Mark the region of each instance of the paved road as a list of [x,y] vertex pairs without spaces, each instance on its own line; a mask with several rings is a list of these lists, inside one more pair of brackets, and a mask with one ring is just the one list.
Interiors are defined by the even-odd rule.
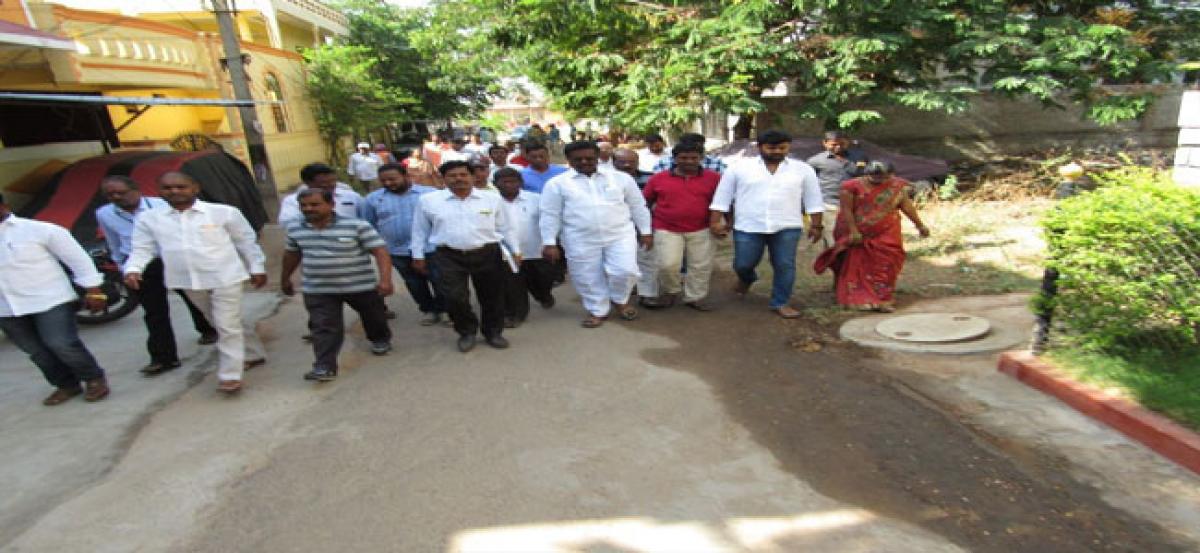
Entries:
[[[723,311],[703,316],[681,308],[588,332],[576,325],[583,312],[561,288],[559,309],[535,312],[529,324],[508,334],[514,348],[458,354],[448,329],[419,327],[407,300],[390,300],[399,313],[395,353],[371,358],[356,328],[339,381],[317,387],[301,380],[311,355],[298,339],[305,319],[297,300],[286,301],[260,328],[272,357],[269,366],[251,373],[242,396],[222,399],[212,391],[212,374],[190,389],[184,372],[142,382],[129,371],[115,376],[119,392],[102,405],[72,404],[60,412],[28,407],[22,417],[5,418],[6,439],[17,425],[42,424],[12,437],[24,454],[6,453],[10,458],[59,458],[89,450],[74,465],[47,468],[43,481],[77,472],[46,494],[46,481],[22,486],[23,496],[9,501],[24,515],[3,519],[1,546],[14,551],[673,551],[685,550],[826,551],[1185,551],[1194,545],[1152,523],[1109,506],[1094,489],[1076,482],[1062,470],[1037,466],[994,446],[884,375],[857,364],[854,349],[798,355],[787,342],[801,327],[771,318],[759,302],[718,298]],[[0,349],[5,381],[13,379],[11,348]],[[38,400],[30,393],[5,396],[4,407]],[[83,430],[50,433],[83,422]],[[8,481],[32,468],[1,474]]]

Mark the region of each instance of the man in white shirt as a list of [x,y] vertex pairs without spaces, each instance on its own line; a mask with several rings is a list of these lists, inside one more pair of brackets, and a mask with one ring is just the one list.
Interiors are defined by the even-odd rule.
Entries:
[[380,156],[370,151],[370,145],[365,142],[357,143],[357,151],[350,156],[347,172],[350,177],[357,179],[364,191],[369,192],[378,177],[378,168],[385,163]]
[[234,207],[197,200],[201,188],[193,178],[181,172],[166,172],[158,180],[160,194],[171,208],[147,211],[137,218],[133,234],[131,254],[124,267],[126,284],[133,289],[140,289],[144,268],[157,256],[163,260],[166,286],[184,291],[218,329],[218,391],[235,393],[242,388],[242,376],[245,369],[265,362],[265,351],[251,324],[243,326],[242,316],[243,284],[247,279],[257,289],[267,283],[264,255],[256,241],[255,233],[243,215]]
[[465,149],[466,145],[466,139],[462,137],[450,139],[451,149],[443,150],[441,154],[440,162],[443,164],[450,161],[468,161],[472,157],[473,153]]
[[[118,266],[123,266],[132,248],[132,234],[137,217],[142,213],[154,209],[170,209],[162,198],[142,196],[137,183],[127,176],[111,174],[100,181],[101,191],[110,202],[95,211],[98,226],[103,230],[110,257]],[[180,367],[175,334],[171,324],[168,289],[165,285],[161,259],[155,259],[144,269],[142,287],[134,293],[145,314],[144,321],[147,331],[146,349],[150,356],[150,363],[141,369],[143,375],[152,376]],[[179,292],[184,299],[196,329],[201,335],[200,344],[214,344],[217,340],[217,331],[183,293]]]
[[651,134],[644,137],[645,147],[637,151],[639,159],[639,163],[638,167],[639,171],[650,174],[655,173],[655,166],[667,155],[665,151],[665,142],[662,136],[658,134]]
[[92,311],[102,311],[108,298],[99,287],[103,281],[92,260],[66,229],[50,223],[15,217],[0,195],[0,330],[38,366],[46,379],[56,390],[42,401],[47,406],[58,405],[82,393],[86,401],[98,401],[110,393],[104,371],[79,338],[75,317],[77,296],[63,265],[69,268],[76,284],[85,289],[84,303]]
[[801,313],[788,305],[794,285],[796,248],[804,233],[803,216],[807,212],[811,221],[807,234],[814,242],[821,239],[823,210],[822,193],[815,171],[803,161],[787,158],[792,139],[785,132],[771,130],[761,133],[758,138],[759,158],[746,160],[729,169],[723,174],[710,206],[710,229],[716,235],[723,238],[728,232],[727,215],[733,207],[734,258],[733,268],[739,279],[735,292],[743,296],[757,279],[755,268],[761,260],[764,248],[769,249],[773,272],[772,291],[769,308],[783,318],[797,318]]
[[613,158],[614,148],[612,143],[604,141],[597,142],[598,152],[598,169],[603,170],[614,170]]
[[[512,222],[499,194],[475,188],[469,164],[463,160],[443,163],[439,169],[448,188],[422,195],[414,215],[411,239],[413,269],[427,275],[425,244],[435,245],[437,254],[432,260],[437,266],[436,277],[446,303],[446,309],[459,336],[458,348],[463,354],[474,348],[477,333],[481,331],[487,344],[498,349],[508,348],[509,343],[502,335],[504,327],[503,297],[505,268],[500,245],[501,241],[506,244],[514,261],[519,264],[521,260],[519,230]],[[471,307],[468,282],[474,286],[482,315],[477,318]]]
[[514,328],[521,325],[529,314],[529,296],[533,296],[543,308],[548,309],[556,305],[552,290],[559,273],[558,266],[542,259],[539,223],[540,211],[540,195],[523,189],[522,173],[514,168],[506,167],[499,170],[496,175],[496,186],[520,231],[521,251],[525,254],[516,271],[507,268],[504,294],[505,328]]
[[594,142],[578,141],[566,145],[564,152],[572,169],[550,180],[542,191],[540,225],[544,258],[554,263],[560,255],[557,245],[561,233],[571,278],[589,315],[581,324],[586,328],[596,328],[604,323],[614,303],[622,319],[631,320],[637,318],[637,310],[628,304],[633,287],[640,275],[636,259],[639,243],[646,251],[653,247],[650,215],[641,192],[632,178],[622,172],[597,170],[598,148]]
[[297,198],[300,191],[309,188],[317,188],[329,190],[334,194],[335,206],[335,212],[339,217],[356,218],[364,201],[362,196],[349,187],[337,182],[337,172],[331,167],[323,163],[311,163],[300,169],[300,177],[303,183],[298,190],[284,197],[281,201],[278,217],[279,226],[285,228],[292,223],[304,220]]

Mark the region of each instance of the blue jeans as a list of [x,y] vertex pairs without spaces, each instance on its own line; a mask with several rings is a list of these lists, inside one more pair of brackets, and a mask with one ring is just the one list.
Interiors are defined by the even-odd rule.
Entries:
[[80,390],[82,382],[104,377],[104,372],[79,338],[75,317],[76,311],[74,302],[67,302],[42,312],[14,317],[0,317],[0,328],[39,368],[48,382],[57,388]]
[[803,228],[781,230],[772,234],[758,233],[751,233],[735,230],[733,234],[734,246],[733,270],[745,285],[753,284],[758,278],[755,268],[761,260],[764,248],[768,249],[773,271],[772,291],[769,305],[773,310],[787,305],[792,293],[796,273],[795,262],[797,246],[803,235]]
[[437,287],[438,274],[437,264],[432,261],[437,253],[426,253],[427,268],[429,272],[428,276],[419,273],[411,267],[412,257],[391,255],[393,265],[400,274],[411,297],[417,304],[421,313],[431,313],[440,314],[446,312],[445,300],[442,293]]

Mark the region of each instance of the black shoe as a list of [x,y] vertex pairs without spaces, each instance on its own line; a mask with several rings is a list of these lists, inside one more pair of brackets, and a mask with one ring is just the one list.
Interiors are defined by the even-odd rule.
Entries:
[[390,352],[392,349],[390,342],[377,342],[371,344],[370,350],[372,354],[377,355],[384,355]]
[[326,382],[334,380],[337,375],[336,371],[323,368],[314,368],[313,370],[303,376],[305,380],[321,382]]
[[476,337],[473,335],[461,335],[457,343],[457,346],[460,352],[466,353],[473,349],[476,344]]
[[215,333],[202,334],[197,343],[200,345],[208,345],[215,344],[218,340],[218,334],[214,332]]
[[171,362],[152,362],[139,370],[144,376],[154,376],[182,366],[179,360]]
[[395,312],[390,309],[385,309],[385,315],[386,319],[391,320],[393,320],[397,318],[397,316],[396,312]]
[[499,349],[507,349],[509,346],[509,342],[502,336],[494,336],[490,337],[485,338],[486,343],[494,348]]
[[543,309],[549,309],[555,306],[556,302],[555,298],[553,296],[549,296],[546,300],[540,300],[539,303]]

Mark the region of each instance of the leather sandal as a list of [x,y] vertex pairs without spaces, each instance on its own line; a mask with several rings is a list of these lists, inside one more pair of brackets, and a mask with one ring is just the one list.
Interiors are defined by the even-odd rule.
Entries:
[[607,318],[608,317],[599,317],[594,315],[590,315],[582,321],[581,324],[584,328],[597,328],[603,325]]
[[232,394],[238,392],[242,389],[242,381],[238,380],[227,380],[223,381],[220,381],[217,388],[217,391],[228,394]]

